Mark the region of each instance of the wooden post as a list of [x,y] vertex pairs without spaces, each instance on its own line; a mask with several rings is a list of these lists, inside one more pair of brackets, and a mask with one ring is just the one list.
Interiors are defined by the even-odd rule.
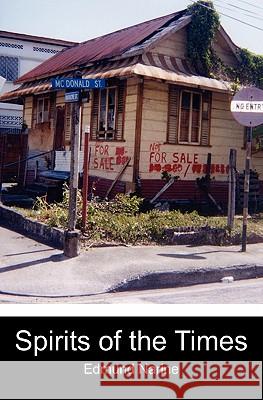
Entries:
[[82,198],[83,202],[82,211],[82,230],[84,233],[86,229],[87,215],[87,208],[88,188],[89,167],[89,132],[85,132],[84,156],[83,173],[83,179]]
[[236,159],[237,151],[234,149],[230,149],[229,160],[229,180],[228,201],[228,220],[227,224],[229,229],[232,230],[234,226],[235,207],[236,197]]
[[79,233],[75,230],[76,226],[77,216],[77,195],[78,191],[79,171],[79,156],[80,140],[81,116],[82,108],[80,102],[76,103],[72,103],[72,120],[71,143],[71,152],[70,175],[69,205],[68,222],[68,229],[65,233],[65,239],[64,252],[65,256],[72,258],[78,256],[79,252]]
[[252,146],[252,133],[253,129],[251,126],[247,131],[246,155],[245,169],[244,190],[244,194],[243,215],[243,221],[242,242],[242,252],[246,252],[247,244],[247,229],[248,213],[249,199],[250,177],[251,160]]
[[212,155],[213,154],[209,153],[207,155],[207,167],[206,176],[208,180],[209,181],[210,181],[211,173],[211,167]]

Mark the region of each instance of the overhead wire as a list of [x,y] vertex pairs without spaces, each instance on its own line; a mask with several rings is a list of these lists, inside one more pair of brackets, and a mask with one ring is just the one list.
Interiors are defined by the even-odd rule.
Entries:
[[238,1],[245,4],[249,5],[255,8],[263,10],[263,7],[261,7],[258,5],[253,4],[245,0],[236,0]]
[[[246,13],[240,13],[240,14],[248,17],[251,18],[261,21],[263,21],[263,14],[261,19],[261,13],[260,16],[254,16],[257,15],[256,13],[252,13],[255,14],[256,15],[251,15]],[[219,1],[215,0],[213,1],[217,8],[218,7],[227,10],[231,12],[235,11],[235,10],[220,4]],[[243,10],[245,10],[233,5],[232,7],[239,9]],[[230,3],[225,3],[228,4],[231,6]],[[249,10],[246,11],[250,12]]]
[[[218,10],[218,14],[222,15],[229,18],[241,23],[245,25],[256,29],[260,31],[263,31],[263,28],[261,28],[257,26],[244,21],[235,17],[229,15],[223,12],[219,12]],[[214,9],[201,3],[200,4],[201,6],[205,8],[210,10],[214,10]],[[195,3],[195,1],[193,0],[190,1],[193,3]]]
[[[239,10],[247,12],[256,16],[261,15],[259,16],[263,16],[260,12],[256,12],[248,9],[246,8],[241,7],[237,5],[233,4],[227,0],[220,0],[220,3],[224,3],[228,5],[233,8],[235,8]],[[215,0],[212,1],[215,2]],[[232,8],[231,11],[233,11]],[[219,3],[219,0],[218,1]]]

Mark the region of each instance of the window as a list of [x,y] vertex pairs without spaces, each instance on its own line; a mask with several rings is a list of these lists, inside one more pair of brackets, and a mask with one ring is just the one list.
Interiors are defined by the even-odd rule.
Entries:
[[179,143],[194,144],[200,144],[201,117],[201,112],[202,96],[198,93],[182,91],[181,96],[181,103],[179,121]]
[[208,91],[193,91],[184,89],[182,90],[175,85],[169,85],[168,119],[167,124],[167,142],[171,144],[195,145],[206,146],[210,146],[210,123],[211,115],[212,93]]
[[37,124],[38,124],[50,121],[49,120],[49,113],[50,103],[49,98],[45,97],[47,98],[42,98],[38,99],[37,104]]
[[18,58],[16,57],[0,56],[0,75],[6,79],[8,81],[13,81],[17,79],[18,79],[18,64],[19,66]]
[[93,90],[92,95],[91,129],[91,140],[98,141],[96,140],[107,141],[122,141],[124,133],[125,114],[127,79],[119,80],[114,79],[110,83],[108,88],[101,90],[97,89]]
[[117,94],[117,90],[114,86],[114,88],[110,88],[104,89],[100,91],[99,102],[99,106],[98,129],[98,138],[103,139],[114,139],[116,127],[116,110],[117,100],[116,102]]

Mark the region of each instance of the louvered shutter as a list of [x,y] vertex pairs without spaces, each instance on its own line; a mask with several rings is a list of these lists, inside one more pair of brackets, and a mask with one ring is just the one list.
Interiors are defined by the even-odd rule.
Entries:
[[168,143],[177,144],[178,142],[178,116],[179,94],[179,90],[173,85],[169,85],[169,90],[168,111],[168,116],[167,137],[167,141]]
[[72,104],[70,103],[66,103],[65,108],[65,146],[70,146],[71,141],[71,137],[72,119]]
[[95,90],[97,89],[93,90],[92,110],[91,119],[91,138],[92,140],[96,140],[97,138],[98,122],[99,106],[99,90]]
[[211,108],[211,103],[212,97],[210,92],[204,92],[202,95],[202,115],[201,130],[200,145],[204,146],[208,146],[210,143],[210,128]]
[[120,81],[118,88],[118,98],[117,96],[118,101],[117,105],[116,126],[116,134],[115,139],[118,140],[123,140],[124,122],[125,107],[126,97],[126,81]]

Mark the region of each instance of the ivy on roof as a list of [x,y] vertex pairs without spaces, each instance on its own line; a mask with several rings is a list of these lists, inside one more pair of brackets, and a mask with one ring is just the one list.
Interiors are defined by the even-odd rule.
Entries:
[[192,15],[191,23],[188,25],[187,34],[188,38],[187,42],[189,59],[199,72],[207,76],[231,81],[238,85],[254,85],[258,87],[263,87],[263,56],[255,54],[248,50],[243,48],[237,49],[237,56],[239,60],[238,66],[234,68],[227,65],[217,56],[212,46],[216,34],[220,26],[220,18],[211,0],[199,0],[188,7],[188,13]]

